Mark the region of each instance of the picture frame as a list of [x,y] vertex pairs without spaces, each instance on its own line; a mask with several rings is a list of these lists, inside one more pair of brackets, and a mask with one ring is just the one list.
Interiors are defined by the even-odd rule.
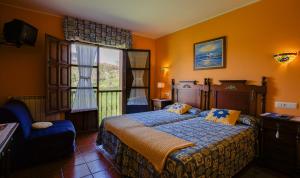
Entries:
[[226,66],[226,38],[227,37],[223,36],[221,37],[212,39],[196,43],[194,43],[194,70],[203,70],[210,69],[225,68]]

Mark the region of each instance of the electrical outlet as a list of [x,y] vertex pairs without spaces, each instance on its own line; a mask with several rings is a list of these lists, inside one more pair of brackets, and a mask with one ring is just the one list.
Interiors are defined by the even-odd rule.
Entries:
[[275,105],[276,108],[291,109],[297,109],[297,103],[293,102],[286,102],[277,101],[276,100]]

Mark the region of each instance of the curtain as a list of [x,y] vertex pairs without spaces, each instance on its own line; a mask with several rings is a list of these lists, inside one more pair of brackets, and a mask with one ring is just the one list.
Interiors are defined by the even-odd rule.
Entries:
[[95,64],[97,52],[97,47],[89,45],[80,44],[76,44],[76,48],[78,64],[79,74],[79,80],[76,93],[75,96],[72,106],[72,110],[84,110],[97,109],[96,95],[93,90],[92,81],[92,79],[91,81],[93,65]]
[[91,43],[95,43],[101,45],[127,49],[132,47],[132,36],[131,31],[111,26],[80,19],[72,17],[65,17],[64,20],[64,31],[65,39],[68,40],[75,41],[79,41]]

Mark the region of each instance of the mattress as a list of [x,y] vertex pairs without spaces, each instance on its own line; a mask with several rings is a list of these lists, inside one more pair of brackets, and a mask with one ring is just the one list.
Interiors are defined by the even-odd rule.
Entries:
[[[141,155],[121,142],[115,149],[114,161],[117,167],[123,176],[144,178],[147,177],[209,177],[232,177],[255,158],[257,135],[257,128],[251,125],[239,124],[235,126],[231,126],[205,121],[202,116],[196,118],[154,126],[155,129],[171,134],[188,141],[194,142],[196,146],[178,150],[171,153],[168,157],[162,172],[158,173],[150,163]],[[113,139],[118,140],[118,138]]]
[[119,115],[121,116],[110,117],[103,119],[100,128],[97,139],[97,144],[99,145],[103,145],[103,147],[107,152],[111,154],[112,158],[116,155],[118,147],[120,146],[120,141],[114,135],[109,132],[105,131],[104,127],[103,129],[104,124],[103,123],[108,119],[112,119],[117,117],[120,118],[127,118],[141,123],[146,126],[150,127],[154,127],[159,125],[171,123],[185,120],[197,117],[197,115],[187,113],[182,115],[166,111],[167,110],[158,110],[156,111],[142,112],[138,113],[130,114]]

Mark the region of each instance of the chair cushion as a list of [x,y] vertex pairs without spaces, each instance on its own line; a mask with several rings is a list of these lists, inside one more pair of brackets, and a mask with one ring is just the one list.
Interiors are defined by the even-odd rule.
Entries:
[[50,122],[36,122],[32,124],[32,128],[35,129],[44,129],[52,126],[53,124]]
[[31,115],[25,104],[19,101],[12,101],[14,102],[9,102],[5,104],[4,108],[8,110],[14,115],[17,122],[19,122],[21,128],[25,139],[29,138],[31,131],[32,120]]
[[71,121],[67,120],[62,120],[60,121],[55,121],[51,122],[54,124],[52,126],[44,129],[35,129],[31,131],[31,134],[30,139],[35,139],[43,137],[50,137],[56,135],[62,135],[68,133],[69,133],[75,136],[75,129]]
[[74,152],[75,148],[75,130],[73,125],[71,121],[67,120],[62,120],[60,121],[53,121],[53,126],[43,129],[32,129],[30,138],[27,143],[26,152],[28,156],[28,160],[33,163],[37,163],[52,160]]

